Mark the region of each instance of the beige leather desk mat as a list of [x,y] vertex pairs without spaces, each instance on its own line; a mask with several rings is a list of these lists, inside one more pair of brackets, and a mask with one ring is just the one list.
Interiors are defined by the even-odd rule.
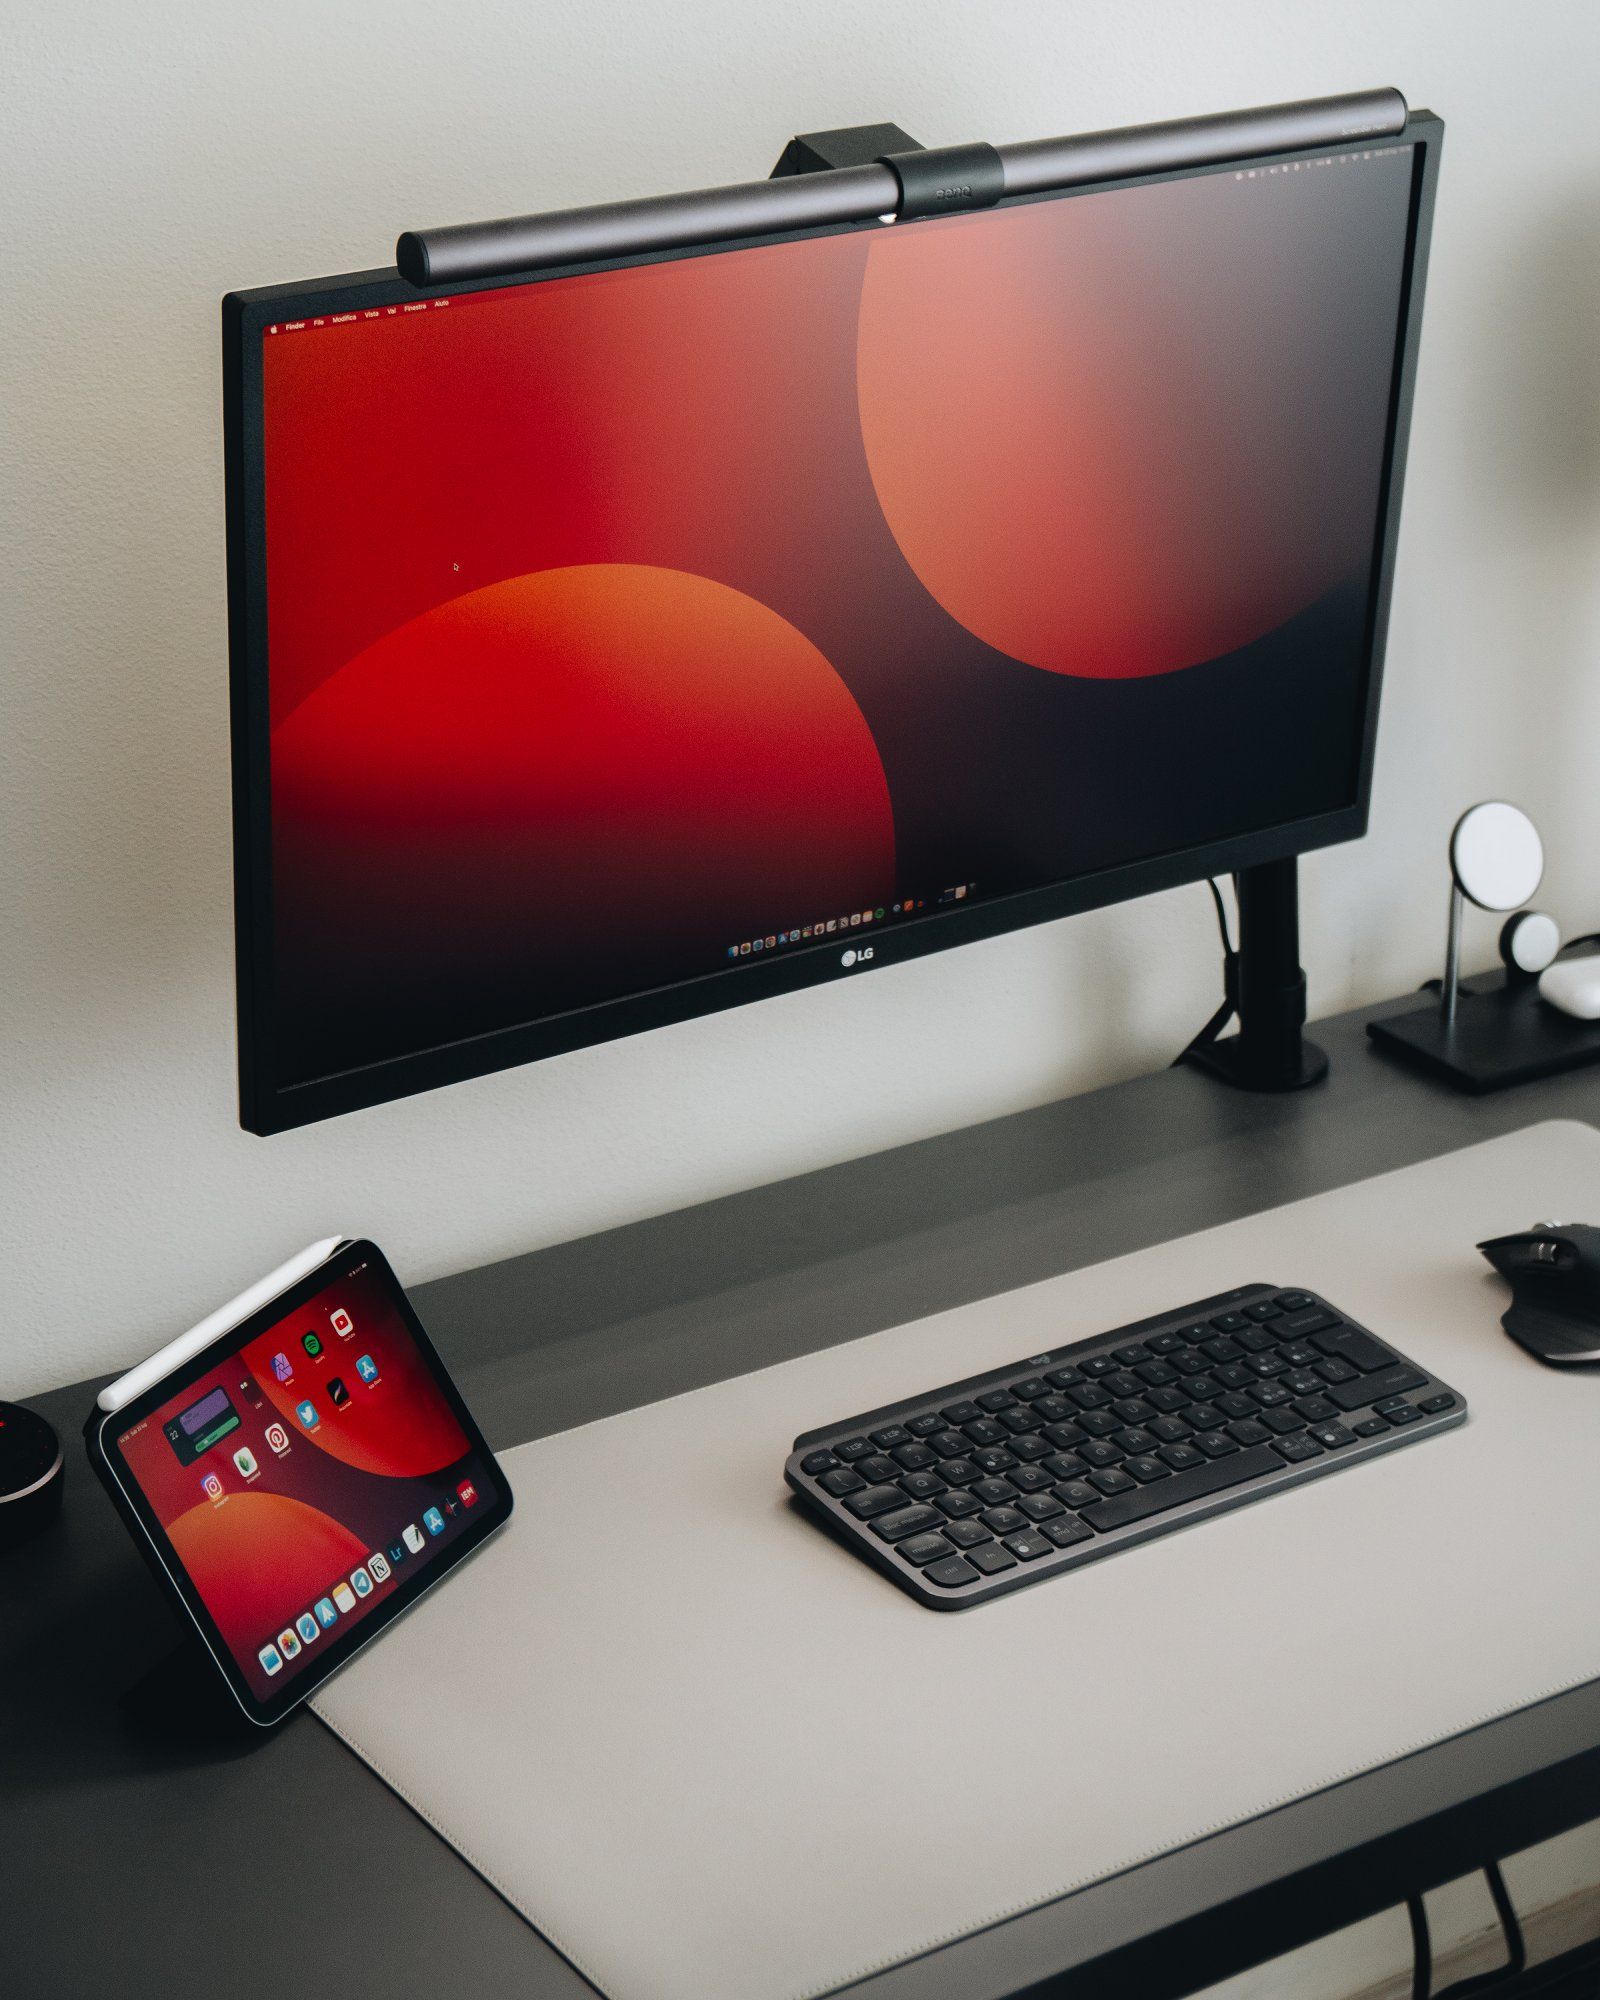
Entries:
[[[1600,1379],[1564,1377],[1527,1359],[1497,1327],[1504,1296],[1473,1243],[1542,1218],[1600,1215],[1600,1132],[1551,1121],[1445,1157],[519,1447],[505,1456],[518,1507],[506,1531],[318,1694],[322,1718],[612,2000],[800,2000],[1600,1674],[1595,1528],[1600,1509]],[[796,1432],[1253,1280],[1317,1288],[1466,1394],[1467,1425],[959,1615],[924,1610],[790,1509],[780,1469]]]

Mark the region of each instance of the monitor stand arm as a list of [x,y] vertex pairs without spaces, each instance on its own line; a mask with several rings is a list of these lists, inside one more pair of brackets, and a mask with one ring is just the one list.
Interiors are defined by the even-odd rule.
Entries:
[[[1299,963],[1297,863],[1292,857],[1243,869],[1235,877],[1239,915],[1239,949],[1226,960],[1226,1000],[1218,1015],[1179,1059],[1235,1087],[1262,1092],[1299,1090],[1323,1079],[1330,1065],[1324,1052],[1301,1036],[1306,1016],[1306,977]],[[1240,1024],[1238,1033],[1219,1042],[1217,1032],[1236,1013]]]

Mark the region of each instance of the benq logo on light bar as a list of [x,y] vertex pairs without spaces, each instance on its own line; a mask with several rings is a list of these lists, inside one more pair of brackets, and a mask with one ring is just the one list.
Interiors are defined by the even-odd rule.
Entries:
[[841,964],[846,968],[870,961],[874,958],[875,948],[870,946],[859,949],[848,949],[841,954]]

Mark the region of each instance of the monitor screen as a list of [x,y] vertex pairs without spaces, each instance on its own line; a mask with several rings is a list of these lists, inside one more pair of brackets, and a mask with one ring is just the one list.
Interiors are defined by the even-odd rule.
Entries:
[[[1026,201],[897,227],[866,226],[434,296],[396,283],[269,296],[248,324],[250,652],[251,1062],[275,1124],[298,1122],[293,1095],[347,1076],[357,1102],[782,987],[775,961],[823,975],[942,943],[1208,871],[1222,847],[1267,829],[1335,827],[1364,803],[1376,603],[1410,262],[1416,145],[1405,142]],[[1162,879],[1116,872],[1188,855]]]

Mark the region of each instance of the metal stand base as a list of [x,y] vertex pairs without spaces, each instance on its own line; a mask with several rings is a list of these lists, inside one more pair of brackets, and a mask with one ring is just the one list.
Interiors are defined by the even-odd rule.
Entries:
[[1480,1094],[1600,1062],[1600,1021],[1587,1023],[1562,1014],[1539,997],[1536,982],[1499,972],[1460,981],[1454,1013],[1447,1018],[1438,999],[1427,998],[1408,1011],[1367,1023],[1367,1033],[1377,1047],[1465,1092]]
[[1242,1045],[1243,1037],[1237,1035],[1191,1050],[1184,1058],[1186,1065],[1198,1069],[1235,1088],[1258,1091],[1282,1092],[1302,1089],[1321,1082],[1329,1072],[1329,1058],[1319,1046],[1302,1038],[1299,1043],[1298,1062],[1294,1067],[1274,1071],[1270,1080],[1262,1080]]
[[[1226,1008],[1178,1060],[1236,1088],[1262,1092],[1294,1092],[1320,1082],[1330,1069],[1325,1052],[1304,1040],[1301,1032],[1306,1016],[1306,979],[1298,961],[1297,863],[1294,857],[1241,870],[1235,878],[1239,913],[1239,950],[1226,961]],[[1214,1037],[1230,1011],[1238,1015],[1239,1032],[1223,1041]]]

